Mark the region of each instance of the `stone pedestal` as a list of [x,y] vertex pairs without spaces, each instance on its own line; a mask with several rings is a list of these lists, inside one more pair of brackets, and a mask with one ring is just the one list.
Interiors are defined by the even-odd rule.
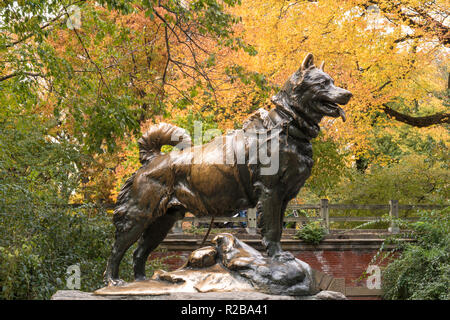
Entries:
[[97,294],[75,290],[59,290],[50,298],[53,300],[153,300],[157,301],[166,300],[256,300],[260,301],[269,300],[346,300],[346,297],[342,293],[330,291],[322,291],[315,295],[307,296],[297,296],[275,295],[271,295],[258,292],[222,292],[192,293],[186,293],[180,292],[157,295],[112,295],[104,296]]

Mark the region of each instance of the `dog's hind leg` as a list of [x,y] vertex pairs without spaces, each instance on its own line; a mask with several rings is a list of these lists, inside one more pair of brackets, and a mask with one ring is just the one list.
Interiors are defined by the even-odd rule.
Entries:
[[146,228],[138,243],[138,246],[133,255],[134,273],[135,280],[145,280],[145,265],[149,255],[164,239],[173,226],[176,221],[183,218],[185,212],[181,210],[170,209],[164,216],[159,217]]
[[105,273],[104,274],[105,283],[108,285],[119,285],[123,282],[119,278],[119,266],[124,254],[129,248],[133,244],[137,241],[142,234],[145,228],[145,224],[134,221],[132,227],[126,230],[116,229],[115,240],[110,257],[109,257]]

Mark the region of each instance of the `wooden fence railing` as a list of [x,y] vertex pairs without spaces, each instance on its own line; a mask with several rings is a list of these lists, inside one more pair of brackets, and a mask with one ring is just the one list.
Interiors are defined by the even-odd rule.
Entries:
[[[449,206],[447,205],[416,204],[410,205],[399,204],[398,200],[390,200],[388,204],[337,204],[329,203],[328,199],[321,199],[319,204],[288,204],[286,211],[296,212],[299,210],[317,210],[319,214],[314,217],[289,216],[284,218],[284,222],[300,223],[317,220],[321,220],[328,233],[330,229],[330,222],[360,222],[381,221],[381,217],[377,216],[354,216],[350,217],[336,216],[330,216],[330,210],[357,210],[378,211],[383,210],[388,212],[393,221],[388,229],[391,233],[396,233],[400,230],[394,221],[399,218],[399,210],[423,210],[443,209]],[[255,233],[257,226],[257,216],[255,207],[247,210],[247,217],[214,217],[214,223],[238,223],[245,222],[249,233]],[[181,226],[183,222],[191,222],[195,224],[201,223],[205,223],[209,224],[211,221],[211,217],[186,217],[176,223],[172,231],[176,233],[182,232]],[[114,204],[103,204],[97,206],[105,209],[114,210]],[[404,220],[417,220],[417,217],[403,217]],[[82,204],[70,204],[69,207],[78,207],[83,206]]]
[[[390,200],[388,204],[335,204],[329,203],[328,199],[321,199],[319,204],[292,204],[288,205],[286,210],[295,212],[299,210],[317,210],[319,215],[315,217],[309,217],[289,216],[284,218],[284,222],[289,222],[300,223],[315,220],[321,220],[328,233],[330,229],[330,222],[360,222],[381,221],[381,217],[377,216],[364,216],[344,217],[330,216],[330,210],[362,210],[375,211],[384,210],[389,212],[389,216],[393,218],[388,230],[393,233],[399,232],[399,228],[396,224],[395,220],[399,218],[399,210],[415,210],[419,209],[424,210],[442,209],[448,207],[445,205],[433,205],[425,204],[405,205],[399,204],[398,200]],[[257,224],[256,209],[252,208],[247,210],[247,217],[215,217],[213,222],[222,223],[228,222],[233,223],[238,223],[245,222],[247,226],[247,230],[250,234],[256,232]],[[182,222],[191,222],[195,224],[202,223],[211,223],[211,217],[186,217],[174,226],[173,233],[181,232],[181,226]],[[402,218],[408,220],[418,220],[414,217]]]

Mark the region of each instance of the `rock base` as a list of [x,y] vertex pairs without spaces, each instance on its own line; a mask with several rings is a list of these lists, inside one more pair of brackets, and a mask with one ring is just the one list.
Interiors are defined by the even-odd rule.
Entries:
[[110,295],[165,295],[173,293],[244,292],[261,293],[273,295],[304,296],[312,296],[318,292],[313,271],[308,264],[296,258],[288,252],[281,251],[271,257],[265,256],[259,252],[230,234],[224,233],[216,236],[211,242],[215,245],[197,249],[191,253],[185,265],[174,271],[168,272],[161,270],[156,270],[151,279],[135,281],[127,283],[117,279],[110,279],[108,286],[97,290],[93,293],[103,296]]

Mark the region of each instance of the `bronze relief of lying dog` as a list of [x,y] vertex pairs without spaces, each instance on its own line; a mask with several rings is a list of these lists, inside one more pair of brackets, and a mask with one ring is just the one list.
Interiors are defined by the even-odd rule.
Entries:
[[[310,175],[313,164],[311,140],[317,136],[320,130],[319,123],[324,116],[341,117],[345,122],[345,113],[338,105],[347,104],[352,95],[349,91],[335,86],[330,76],[323,71],[323,65],[319,68],[314,66],[312,54],[308,54],[300,67],[272,99],[275,107],[269,111],[260,109],[248,118],[241,130],[235,130],[204,145],[191,146],[190,136],[182,129],[172,125],[163,123],[150,128],[139,141],[141,167],[124,184],[118,197],[113,219],[116,229],[115,240],[104,276],[108,285],[119,285],[119,264],[128,248],[138,240],[138,246],[133,255],[135,280],[145,279],[145,264],[149,255],[165,237],[176,221],[183,218],[186,211],[198,216],[231,216],[238,210],[257,206],[261,216],[260,224],[263,244],[270,258],[281,260],[292,259],[292,255],[282,250],[280,244],[284,212],[289,201],[295,197]],[[160,147],[167,144],[176,145],[179,150],[161,154]],[[259,155],[263,155],[270,161],[260,161]],[[178,141],[174,141],[174,136],[178,137]]]

